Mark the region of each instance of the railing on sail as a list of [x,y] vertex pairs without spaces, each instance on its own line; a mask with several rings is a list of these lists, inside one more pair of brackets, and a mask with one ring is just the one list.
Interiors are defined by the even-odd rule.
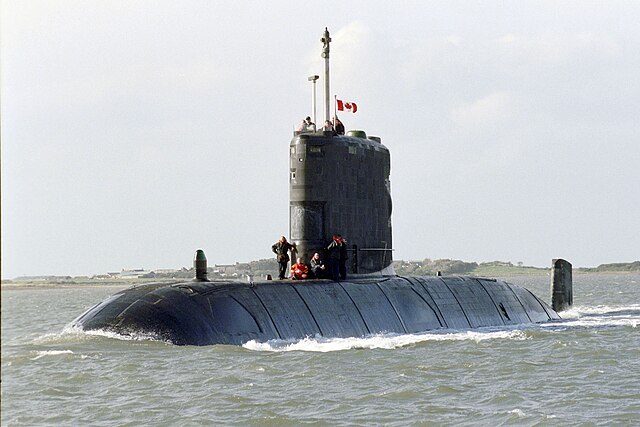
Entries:
[[387,253],[395,251],[393,250],[395,249],[387,248],[387,244],[385,241],[385,248],[359,248],[357,244],[353,244],[351,249],[348,249],[348,251],[353,253],[353,257],[352,268],[354,274],[358,274],[359,256],[359,252],[382,252],[383,259],[382,260],[382,266],[386,265],[386,261]]

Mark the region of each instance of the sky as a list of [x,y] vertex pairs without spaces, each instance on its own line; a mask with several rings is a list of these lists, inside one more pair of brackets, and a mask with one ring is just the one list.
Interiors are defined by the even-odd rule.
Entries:
[[[288,149],[294,127],[312,110],[310,75],[324,73],[320,39],[326,26],[331,34],[331,94],[358,104],[358,111],[341,116],[347,129],[360,129],[380,137],[391,152],[394,258],[409,260],[449,258],[480,262],[499,260],[544,267],[560,256],[577,267],[640,260],[640,1],[406,1],[394,2],[340,1],[310,2],[280,1],[1,1],[2,278],[30,275],[89,275],[132,268],[190,268],[196,248],[203,248],[211,265],[269,258],[271,245],[288,230]],[[318,122],[322,115],[322,86],[318,86]]]

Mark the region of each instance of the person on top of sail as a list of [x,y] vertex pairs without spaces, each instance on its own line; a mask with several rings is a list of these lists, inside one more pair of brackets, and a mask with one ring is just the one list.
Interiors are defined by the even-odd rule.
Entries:
[[315,123],[312,122],[310,116],[307,116],[306,118],[302,120],[301,124],[298,126],[297,131],[300,132],[316,132],[316,127]]
[[333,125],[330,120],[325,120],[324,126],[323,127],[323,131],[325,132],[329,131],[334,133],[335,135],[335,131]]
[[344,135],[345,133],[345,128],[342,122],[336,117],[334,117],[334,125],[335,133],[338,135]]

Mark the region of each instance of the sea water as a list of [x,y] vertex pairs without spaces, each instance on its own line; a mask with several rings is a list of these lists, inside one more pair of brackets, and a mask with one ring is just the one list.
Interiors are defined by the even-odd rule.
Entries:
[[[316,425],[325,426],[348,425],[640,425],[640,275],[574,275],[574,308],[562,314],[563,320],[544,324],[470,330],[444,330],[420,334],[390,335],[334,339],[315,337],[294,341],[249,342],[243,346],[181,347],[140,337],[126,338],[107,333],[85,333],[66,326],[83,311],[122,288],[101,287],[2,289],[2,425],[21,426],[44,425],[234,425],[279,426]],[[544,276],[506,278],[512,282],[526,287],[549,302],[549,278]]]

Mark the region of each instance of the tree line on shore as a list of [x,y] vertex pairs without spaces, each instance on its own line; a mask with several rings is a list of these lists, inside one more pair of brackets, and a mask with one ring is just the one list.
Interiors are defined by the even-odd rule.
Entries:
[[[547,274],[551,268],[545,268],[525,266],[520,261],[514,265],[511,261],[497,261],[477,263],[451,259],[441,259],[433,260],[427,259],[411,261],[399,260],[393,262],[394,269],[396,274],[406,276],[428,276],[440,274],[445,275],[502,276],[523,274]],[[227,265],[216,265],[208,268],[208,275],[211,280],[247,280],[247,276],[251,276],[255,280],[262,280],[268,275],[277,277],[278,265],[275,259],[271,258]],[[590,268],[577,268],[573,270],[577,273],[640,273],[640,260],[628,263],[609,263]],[[194,268],[183,268],[173,271],[149,272],[132,279],[162,280],[167,279],[189,280],[195,277]],[[48,283],[71,284],[84,283],[85,280],[102,280],[103,276],[83,277],[59,276],[38,277],[37,281]],[[34,277],[19,277],[12,280],[3,280],[3,283],[34,281]]]
[[[435,275],[439,272],[443,275],[475,275],[480,276],[492,274],[496,275],[521,274],[547,274],[551,268],[545,268],[525,266],[520,262],[515,264],[509,261],[473,262],[451,259],[440,259],[434,260],[428,259],[413,261],[398,260],[393,262],[394,269],[397,275],[414,276],[426,276]],[[233,279],[242,278],[251,275],[256,280],[260,280],[269,275],[273,277],[277,276],[278,265],[275,259],[269,258],[242,263],[238,262],[234,264],[209,267],[208,272],[209,279]],[[577,272],[640,272],[640,261],[629,263],[603,264],[597,267],[576,269]],[[149,273],[146,278],[178,278],[189,279],[194,277],[194,269],[183,269],[172,273]]]

